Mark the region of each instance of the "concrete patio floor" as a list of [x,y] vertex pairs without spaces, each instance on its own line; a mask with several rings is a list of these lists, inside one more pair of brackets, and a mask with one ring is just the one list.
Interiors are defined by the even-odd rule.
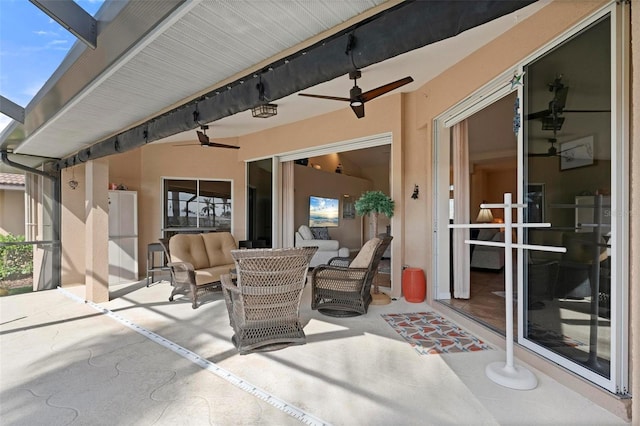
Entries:
[[[540,384],[532,391],[517,391],[499,386],[488,379],[483,371],[488,363],[505,359],[504,351],[497,348],[485,351],[421,356],[386,323],[380,314],[417,312],[431,309],[428,305],[397,300],[386,306],[371,306],[367,315],[353,318],[330,318],[311,310],[309,285],[304,292],[301,315],[308,343],[271,352],[239,356],[231,342],[232,332],[221,293],[209,293],[195,311],[188,300],[167,301],[171,286],[165,280],[145,288],[145,281],[111,288],[111,301],[97,305],[83,303],[84,286],[0,298],[0,423],[4,425],[125,425],[186,425],[221,424],[282,425],[291,424],[384,425],[503,424],[604,425],[627,424],[623,420],[533,368]],[[262,399],[268,393],[273,400]]]

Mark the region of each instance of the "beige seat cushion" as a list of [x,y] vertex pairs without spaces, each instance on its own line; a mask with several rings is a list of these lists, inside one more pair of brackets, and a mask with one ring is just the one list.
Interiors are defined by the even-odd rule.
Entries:
[[170,247],[171,262],[184,262],[192,264],[195,269],[209,268],[210,264],[206,249],[205,244],[200,234],[177,234],[172,237],[171,238],[169,243]]
[[214,232],[209,233],[201,234],[209,261],[205,267],[210,266],[233,264],[234,262],[230,251],[238,248],[234,238],[230,232]]
[[202,269],[195,270],[196,285],[201,285],[219,281],[222,275],[229,274],[232,269],[235,268],[235,264],[231,263]]
[[361,249],[358,254],[349,265],[350,268],[368,268],[371,262],[377,248],[382,241],[379,237],[374,237],[365,243],[365,244]]

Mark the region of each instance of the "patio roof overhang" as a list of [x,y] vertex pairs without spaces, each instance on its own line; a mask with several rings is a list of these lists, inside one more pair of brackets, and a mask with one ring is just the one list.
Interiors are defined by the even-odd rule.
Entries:
[[[274,0],[266,7],[265,2],[108,2],[96,17],[102,26],[98,36],[98,47],[94,51],[78,42],[56,73],[27,107],[24,126],[15,122],[0,135],[0,148],[18,154],[53,158],[57,169],[128,150],[246,111],[260,103],[256,83],[261,78],[270,101],[278,100],[319,84],[333,81],[354,69],[350,58],[345,53],[348,35],[354,33],[358,41],[354,53],[354,63],[361,69],[455,36],[524,8],[535,0],[456,2],[445,1],[385,2],[378,0],[348,3],[334,11],[335,2],[314,2],[315,9],[307,10],[305,1],[284,9]],[[317,108],[342,109],[342,104],[317,102]],[[389,76],[366,80],[372,86],[390,81]],[[507,22],[489,37],[494,37],[516,22]],[[135,20],[129,39],[121,33]],[[88,75],[87,81],[76,81],[83,71]],[[265,127],[284,123],[269,119]],[[413,89],[424,83],[424,79],[413,83]],[[463,49],[457,60],[469,53]],[[413,74],[413,70],[404,68],[403,73]],[[108,48],[114,50],[105,58]]]

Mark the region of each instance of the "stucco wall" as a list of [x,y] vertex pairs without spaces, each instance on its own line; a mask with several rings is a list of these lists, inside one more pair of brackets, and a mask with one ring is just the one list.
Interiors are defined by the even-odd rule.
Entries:
[[0,234],[5,235],[9,234],[16,235],[25,235],[25,194],[24,190],[0,190]]
[[[61,178],[62,183],[61,192],[62,201],[61,206],[62,210],[61,217],[62,276],[62,285],[85,284],[85,225],[86,221],[85,198],[86,179],[84,164],[63,170]],[[73,179],[77,181],[78,185],[74,191],[67,183]]]
[[296,165],[294,172],[295,189],[294,196],[294,207],[295,215],[294,222],[296,229],[301,225],[308,225],[309,213],[309,195],[338,199],[340,206],[339,226],[334,228],[328,228],[330,236],[334,239],[339,241],[341,247],[346,247],[350,249],[359,249],[361,245],[362,230],[361,219],[358,215],[352,219],[346,219],[342,218],[343,194],[350,194],[352,202],[358,198],[363,192],[372,188],[372,183],[367,180],[346,175]]

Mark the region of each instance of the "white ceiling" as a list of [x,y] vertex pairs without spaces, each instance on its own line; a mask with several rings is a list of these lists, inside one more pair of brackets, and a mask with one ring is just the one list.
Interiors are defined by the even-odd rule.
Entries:
[[[257,70],[264,63],[301,48],[309,40],[335,32],[363,13],[372,13],[398,3],[381,0],[351,0],[337,2],[333,0],[296,1],[264,0],[259,2],[225,2],[195,1],[184,4],[142,40],[131,48],[63,108],[19,145],[11,148],[17,153],[62,158],[146,120],[218,86],[223,82]],[[546,5],[547,1],[539,1],[516,12],[448,39],[365,68],[358,83],[365,91],[409,75],[414,78],[414,82],[398,90],[412,92],[454,64]],[[248,111],[216,121],[208,133],[213,137],[234,137],[293,122],[348,107],[347,103],[299,97],[295,94],[278,100],[278,115],[268,119],[254,119]],[[347,75],[316,86],[304,92],[346,97],[352,84]],[[159,142],[173,142],[195,139],[195,132],[189,131],[165,139]]]

